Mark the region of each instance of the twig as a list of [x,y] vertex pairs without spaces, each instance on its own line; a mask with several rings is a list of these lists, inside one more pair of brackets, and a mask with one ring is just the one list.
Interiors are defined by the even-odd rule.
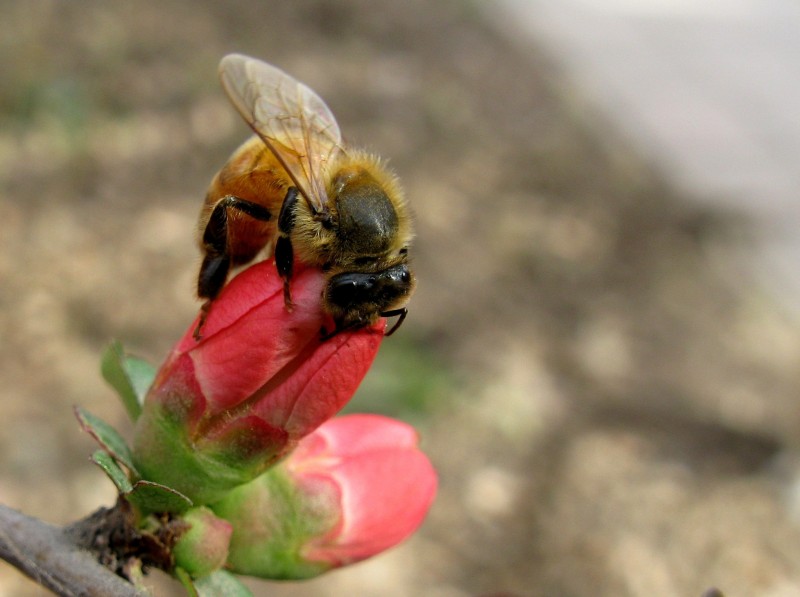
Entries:
[[0,557],[13,565],[38,583],[63,597],[97,597],[111,595],[122,597],[143,597],[150,594],[135,587],[99,564],[91,553],[77,546],[63,529],[47,524],[40,520],[26,516],[4,505],[0,505]]

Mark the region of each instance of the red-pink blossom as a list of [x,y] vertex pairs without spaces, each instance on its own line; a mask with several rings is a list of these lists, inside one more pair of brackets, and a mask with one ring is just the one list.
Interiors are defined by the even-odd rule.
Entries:
[[295,446],[296,442],[338,412],[354,394],[377,352],[383,336],[384,319],[369,328],[341,332],[323,341],[323,329],[331,331],[333,323],[322,308],[321,296],[325,281],[323,272],[299,266],[291,282],[293,309],[287,309],[283,298],[283,284],[271,259],[251,266],[232,280],[214,302],[201,331],[201,341],[194,339],[195,321],[164,362],[147,396],[142,414],[137,423],[134,450],[135,463],[144,478],[178,489],[197,503],[211,503],[232,487],[251,480]]
[[401,542],[419,527],[431,506],[437,487],[437,476],[428,458],[419,450],[417,432],[405,423],[377,415],[350,415],[332,419],[304,439],[286,459],[253,481],[231,492],[226,498],[212,506],[216,514],[231,522],[234,528],[227,565],[235,572],[269,578],[307,578],[337,567],[357,562],[381,552]]

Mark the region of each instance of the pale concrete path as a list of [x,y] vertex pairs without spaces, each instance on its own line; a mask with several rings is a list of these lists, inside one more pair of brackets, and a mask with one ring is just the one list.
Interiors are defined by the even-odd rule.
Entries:
[[800,314],[800,0],[500,0],[485,5],[500,6],[507,15],[510,30],[530,36],[543,47],[610,120],[687,195],[744,211],[763,227],[764,239],[756,267]]

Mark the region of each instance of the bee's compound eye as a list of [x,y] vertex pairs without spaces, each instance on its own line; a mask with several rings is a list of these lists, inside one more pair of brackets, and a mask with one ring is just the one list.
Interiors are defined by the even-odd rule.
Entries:
[[354,281],[350,280],[349,281],[343,280],[331,284],[329,291],[329,298],[334,304],[345,305],[351,302],[356,293],[357,285]]
[[369,293],[375,282],[374,276],[357,273],[344,273],[333,277],[329,283],[327,293],[328,298],[333,304],[344,307],[363,300],[365,295]]
[[402,285],[407,286],[411,281],[411,274],[407,265],[402,263],[401,265],[395,266],[384,272],[384,274],[388,282],[394,285]]

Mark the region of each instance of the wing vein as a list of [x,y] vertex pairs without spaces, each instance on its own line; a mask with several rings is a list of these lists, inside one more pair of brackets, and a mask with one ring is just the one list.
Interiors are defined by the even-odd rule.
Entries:
[[325,178],[331,164],[342,149],[340,130],[332,113],[323,100],[312,90],[278,68],[261,61],[237,54],[224,57],[220,65],[220,74],[224,89],[239,112],[279,161],[314,213],[326,211],[328,202]]

